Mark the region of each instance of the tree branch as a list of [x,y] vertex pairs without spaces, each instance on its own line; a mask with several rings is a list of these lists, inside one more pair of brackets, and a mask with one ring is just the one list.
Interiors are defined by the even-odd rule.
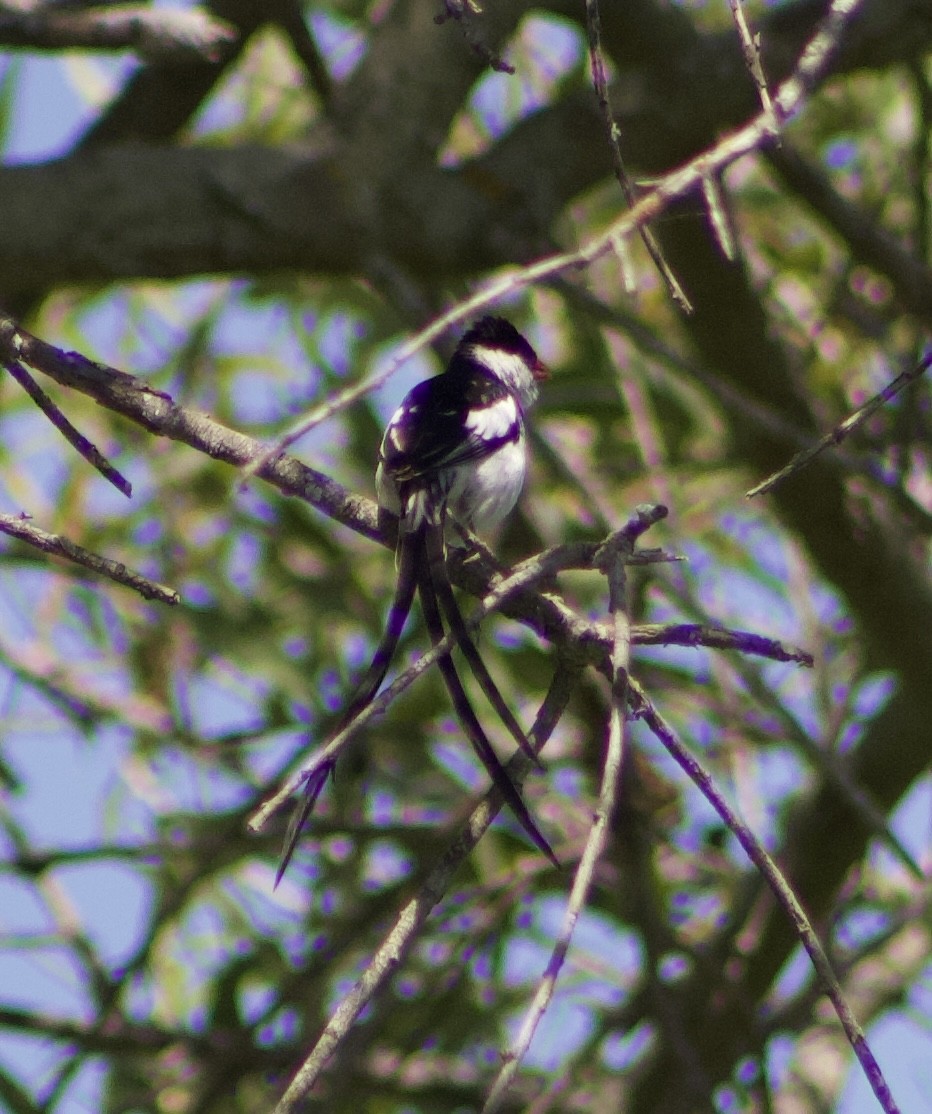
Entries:
[[28,10],[20,11],[6,7],[0,13],[0,45],[38,50],[84,49],[103,50],[131,50],[146,58],[181,62],[195,57],[217,62],[223,48],[238,36],[235,28],[202,8],[176,9],[154,8],[131,4],[122,4],[72,10],[40,5]]
[[30,524],[21,517],[0,513],[0,531],[50,555],[63,558],[135,591],[145,599],[172,605],[180,603],[180,597],[175,590],[153,581],[139,573],[129,569],[123,564],[88,550],[65,537],[48,533]]
[[[493,821],[504,801],[494,787],[486,794],[457,837],[431,871],[416,895],[402,909],[382,943],[374,952],[360,978],[331,1012],[326,1026],[275,1109],[274,1114],[292,1114],[322,1073],[328,1061],[347,1036],[360,1013],[380,995],[422,929],[430,912],[445,894],[455,873]],[[538,750],[544,745],[561,717],[575,686],[577,666],[561,662],[531,732],[531,738]],[[509,775],[519,786],[531,761],[518,751],[505,766]]]

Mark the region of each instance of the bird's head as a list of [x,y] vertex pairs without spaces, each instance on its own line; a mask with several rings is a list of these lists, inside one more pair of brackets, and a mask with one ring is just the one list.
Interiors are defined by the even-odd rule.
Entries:
[[525,337],[506,319],[494,316],[485,316],[474,323],[461,339],[457,348],[457,355],[469,359],[482,366],[487,373],[498,379],[521,400],[522,408],[526,409],[536,400],[538,393],[537,383],[547,378],[550,372]]

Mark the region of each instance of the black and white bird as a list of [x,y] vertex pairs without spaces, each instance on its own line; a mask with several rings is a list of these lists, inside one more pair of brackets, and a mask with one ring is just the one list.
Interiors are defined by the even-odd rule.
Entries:
[[[381,443],[375,483],[380,506],[398,517],[397,583],[386,626],[369,668],[338,723],[341,731],[372,701],[388,670],[417,590],[431,642],[436,645],[444,636],[443,616],[484,692],[519,746],[537,763],[534,750],[485,667],[464,622],[447,575],[445,544],[457,544],[462,536],[457,527],[482,533],[495,527],[511,512],[523,488],[527,467],[525,415],[538,397],[538,384],[548,373],[529,342],[505,319],[488,315],[475,323],[462,337],[444,373],[415,385],[391,417]],[[444,655],[438,663],[461,723],[486,770],[533,842],[557,865],[556,858],[491,745],[468,700],[450,655]],[[332,762],[313,773],[289,829],[276,882],[285,872],[303,827],[331,771]]]

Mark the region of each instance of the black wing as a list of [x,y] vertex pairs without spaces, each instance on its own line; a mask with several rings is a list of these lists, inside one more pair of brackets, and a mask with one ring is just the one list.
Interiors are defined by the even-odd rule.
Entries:
[[502,383],[485,375],[454,375],[448,372],[417,385],[408,394],[394,416],[383,439],[381,454],[383,466],[397,483],[406,483],[423,477],[428,478],[439,470],[488,456],[521,436],[522,420],[518,402]]

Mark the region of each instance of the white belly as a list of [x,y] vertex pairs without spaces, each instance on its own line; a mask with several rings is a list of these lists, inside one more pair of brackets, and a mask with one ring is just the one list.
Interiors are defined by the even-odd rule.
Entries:
[[[526,469],[524,438],[512,444],[506,445],[484,460],[468,462],[451,469],[446,475],[446,501],[448,510],[459,523],[480,534],[494,529],[514,508],[524,484]],[[396,515],[402,513],[397,485],[380,463],[375,477],[379,504]],[[407,509],[408,529],[416,527],[423,513],[423,499],[415,497]]]
[[448,508],[458,522],[481,534],[494,529],[513,509],[520,495],[525,480],[526,458],[523,442],[516,442],[500,449],[487,459],[460,467],[448,495]]

